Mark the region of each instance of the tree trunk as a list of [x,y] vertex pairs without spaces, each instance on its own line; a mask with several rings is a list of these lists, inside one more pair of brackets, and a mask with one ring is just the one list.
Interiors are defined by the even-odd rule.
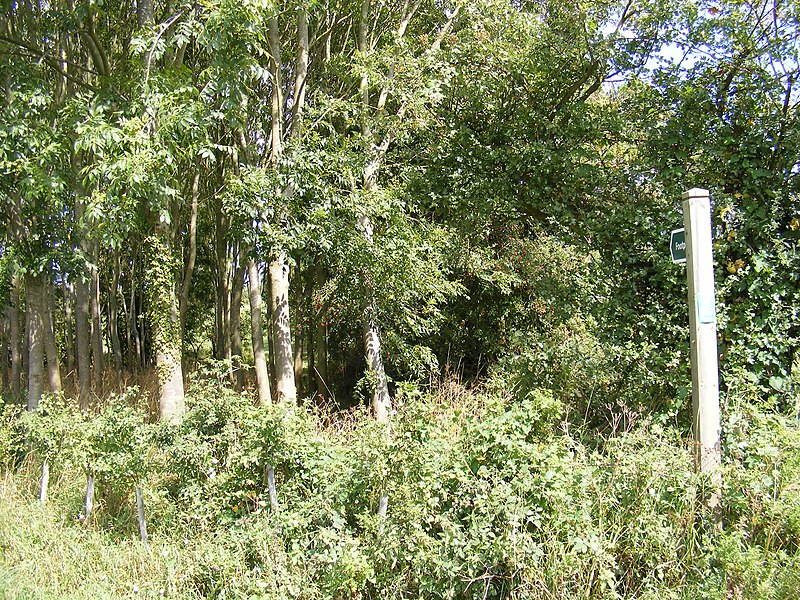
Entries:
[[301,266],[299,262],[296,268],[295,287],[295,296],[297,300],[296,304],[297,310],[295,322],[293,346],[294,352],[293,363],[294,375],[298,396],[303,396],[303,360],[304,328],[303,324],[304,318],[306,296],[301,273]]
[[272,403],[268,368],[264,344],[262,325],[262,290],[259,270],[258,266],[254,260],[250,260],[247,267],[248,271],[249,295],[251,318],[251,334],[259,402],[263,404]]
[[48,281],[44,279],[43,283],[46,291],[43,306],[44,328],[48,386],[51,392],[58,392],[62,391],[62,385],[60,369],[60,360],[58,348],[55,335],[54,320],[54,308],[55,302],[52,288],[52,284]]
[[26,325],[29,354],[28,363],[28,398],[27,407],[30,412],[37,409],[44,390],[44,383],[45,377],[44,366],[45,324],[44,314],[45,293],[44,278],[42,274],[35,275],[31,273],[26,273],[25,278],[27,313]]
[[[89,283],[82,278],[83,273],[79,273],[75,280],[75,293],[76,297],[75,316],[76,352],[78,373],[79,405],[82,410],[89,409],[89,404],[91,387],[90,356],[90,331],[89,326],[90,296]],[[75,213],[76,223],[80,224],[83,217],[85,207],[81,197],[76,200]],[[81,240],[81,247],[85,253],[87,249],[85,240]]]
[[120,269],[120,263],[119,250],[114,250],[114,261],[112,269],[112,279],[108,291],[108,301],[109,331],[112,345],[116,380],[119,388],[122,382],[123,360],[121,343],[119,333],[119,312],[117,296],[119,291]]
[[190,287],[196,260],[197,247],[196,242],[197,219],[198,213],[199,191],[199,182],[200,174],[198,169],[195,173],[193,178],[191,195],[192,199],[190,217],[188,237],[188,253],[185,264],[183,280],[181,285],[179,311],[181,339],[184,339],[186,317],[188,309]]
[[[329,395],[328,381],[327,344],[327,336],[326,307],[321,303],[316,312],[314,320],[314,362],[318,393],[323,400],[328,399]],[[321,291],[327,280],[324,266],[319,259],[314,268],[315,283],[317,290]]]
[[136,0],[137,22],[139,27],[141,28],[152,24],[153,20],[153,0]]
[[75,368],[75,348],[74,333],[73,310],[74,295],[71,280],[68,281],[66,277],[62,277],[62,289],[64,308],[64,333],[66,361],[66,366],[68,377],[72,376]]
[[92,349],[93,361],[92,365],[93,383],[96,394],[101,395],[102,391],[104,363],[104,355],[102,335],[102,325],[100,305],[99,264],[99,244],[93,241],[92,248],[93,264],[90,271],[91,277],[91,322]]
[[13,397],[16,399],[20,397],[21,387],[22,361],[22,337],[21,333],[19,276],[15,273],[11,276],[11,301],[9,307],[10,335],[11,369],[11,378],[10,387]]
[[147,241],[148,250],[146,275],[147,281],[149,318],[151,326],[152,345],[156,355],[156,366],[159,390],[159,416],[162,421],[180,422],[185,410],[185,404],[182,369],[182,362],[179,318],[171,253],[168,243],[169,233],[162,228],[157,226],[155,235],[150,236]]
[[276,386],[277,402],[296,402],[297,396],[294,375],[288,293],[289,295],[289,267],[285,253],[280,253],[269,265],[272,312],[272,335],[275,358]]
[[137,306],[136,290],[144,286],[136,286],[136,266],[139,259],[138,253],[135,252],[130,262],[130,298],[129,305],[125,306],[127,328],[126,337],[128,356],[128,366],[133,372],[138,372],[143,364],[143,355],[142,340],[140,336],[140,329],[137,323],[139,312]]
[[231,288],[230,330],[231,334],[231,350],[232,366],[235,380],[235,384],[237,391],[242,391],[245,386],[245,374],[243,368],[242,360],[241,311],[242,298],[244,283],[244,265],[236,266],[234,272],[234,277]]
[[0,393],[9,389],[10,379],[9,364],[10,366],[10,345],[9,341],[10,329],[9,322],[8,307],[6,307],[0,326]]
[[[379,330],[376,320],[376,311],[373,288],[374,284],[369,276],[365,277],[363,295],[364,299],[363,312],[364,317],[363,330],[363,339],[367,369],[374,377],[371,404],[372,411],[376,419],[380,422],[388,422],[391,404],[381,351],[381,343]],[[373,238],[373,227],[371,221],[367,215],[361,215],[358,219],[358,223],[367,242],[371,245]]]

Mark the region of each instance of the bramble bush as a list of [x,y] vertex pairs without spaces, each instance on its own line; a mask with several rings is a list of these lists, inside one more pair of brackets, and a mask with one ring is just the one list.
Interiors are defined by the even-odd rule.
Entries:
[[[797,588],[800,560],[800,439],[795,420],[762,412],[747,400],[749,387],[735,388],[726,399],[723,436],[725,464],[722,510],[715,515],[702,504],[708,481],[694,473],[687,432],[644,414],[627,430],[588,445],[566,419],[561,399],[552,390],[529,387],[523,396],[494,387],[467,391],[448,381],[431,394],[404,387],[390,429],[371,420],[363,409],[332,415],[312,407],[279,405],[257,406],[252,399],[229,388],[222,377],[198,377],[189,388],[189,410],[181,425],[150,425],[119,399],[93,417],[68,410],[44,412],[36,417],[75,436],[81,429],[81,460],[64,461],[57,494],[78,498],[84,458],[89,456],[97,474],[119,471],[129,482],[141,478],[149,494],[150,543],[165,549],[163,566],[135,584],[145,590],[168,586],[173,597],[260,598],[572,598],[790,598]],[[7,551],[0,565],[16,582],[30,563],[13,557],[20,540],[0,527]],[[270,505],[266,467],[274,467],[278,501],[277,511]],[[382,492],[389,496],[386,518],[377,513]],[[131,531],[123,520],[105,519],[106,526]],[[84,536],[71,544],[96,543]],[[45,540],[36,552],[49,553]]]

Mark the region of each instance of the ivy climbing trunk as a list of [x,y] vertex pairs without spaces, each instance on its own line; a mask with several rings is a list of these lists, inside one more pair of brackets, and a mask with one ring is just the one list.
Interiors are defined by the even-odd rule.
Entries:
[[149,237],[146,244],[147,252],[146,286],[148,291],[148,305],[152,339],[152,347],[155,353],[159,393],[159,416],[162,421],[180,422],[185,409],[185,402],[182,369],[182,359],[179,318],[172,256],[168,241],[170,237],[166,227],[157,226],[154,234]]

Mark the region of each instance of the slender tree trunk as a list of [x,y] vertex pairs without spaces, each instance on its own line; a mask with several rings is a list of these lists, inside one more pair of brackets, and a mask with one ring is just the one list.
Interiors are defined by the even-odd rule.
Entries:
[[93,265],[90,271],[91,277],[91,318],[92,324],[91,328],[92,344],[93,366],[92,370],[93,376],[93,383],[95,390],[98,395],[102,395],[102,391],[104,364],[104,353],[102,335],[102,325],[100,303],[99,262],[99,244],[93,241],[92,245]]
[[[367,369],[374,377],[371,403],[371,407],[376,420],[388,423],[391,404],[382,356],[380,334],[376,318],[376,310],[374,296],[374,283],[368,274],[364,280],[363,299],[363,339]],[[372,244],[373,238],[373,227],[371,221],[367,215],[361,215],[358,219],[358,223],[368,244]]]
[[143,351],[138,322],[137,300],[136,293],[137,288],[141,289],[143,286],[136,286],[136,266],[139,258],[136,252],[132,258],[130,264],[130,299],[129,306],[125,307],[127,327],[126,336],[129,368],[134,372],[138,372],[143,364]]
[[19,276],[15,272],[11,278],[11,301],[9,307],[11,367],[11,378],[10,387],[13,397],[16,399],[20,397],[21,387],[22,363],[22,336],[21,332]]
[[[314,335],[314,362],[318,393],[323,400],[329,398],[327,352],[327,324],[326,320],[327,312],[325,307],[321,302],[313,319]],[[317,290],[322,290],[327,280],[324,266],[319,259],[314,268],[315,283]]]
[[55,335],[54,320],[54,307],[55,303],[52,285],[48,280],[43,281],[46,291],[43,304],[44,330],[44,337],[47,368],[47,375],[48,385],[51,392],[60,392],[62,388],[59,353]]
[[10,345],[9,341],[10,329],[8,314],[8,306],[3,315],[2,321],[0,321],[0,390],[4,391],[9,389],[10,379]]
[[159,415],[161,420],[176,422],[180,421],[185,411],[185,403],[183,382],[181,344],[179,326],[178,302],[175,292],[175,279],[172,267],[172,257],[168,242],[170,233],[157,226],[156,233],[148,238],[147,277],[149,319],[151,325],[152,345],[156,355],[156,365],[159,387]]
[[242,362],[241,310],[244,281],[244,265],[241,266],[236,266],[234,270],[234,277],[231,288],[231,301],[230,320],[231,342],[232,367],[234,371],[236,389],[241,392],[245,386],[245,375]]
[[285,254],[281,252],[269,265],[272,312],[272,334],[275,357],[276,385],[277,402],[296,402],[297,396],[294,375],[292,346],[288,294],[289,296],[289,267]]
[[151,338],[148,330],[143,321],[146,317],[145,290],[144,280],[146,279],[146,269],[145,260],[147,259],[142,258],[142,281],[134,288],[138,293],[136,313],[136,318],[141,320],[137,329],[138,334],[137,338],[138,340],[137,347],[139,355],[141,369],[147,368],[152,362],[152,350],[150,346]]
[[27,407],[30,412],[37,409],[45,387],[44,356],[45,334],[45,320],[43,315],[44,311],[45,295],[44,276],[39,274],[26,273],[25,278],[27,312],[26,327],[29,352],[28,367],[28,398]]
[[73,311],[74,295],[72,282],[64,276],[62,279],[62,289],[64,308],[64,335],[65,343],[66,365],[68,376],[72,376],[75,368],[75,349],[74,332]]
[[[89,405],[91,387],[90,354],[90,333],[89,324],[90,302],[90,292],[88,282],[79,274],[75,280],[75,293],[76,297],[75,316],[76,350],[78,373],[79,403],[82,410],[88,409]],[[76,200],[75,213],[76,222],[80,224],[83,217],[84,207],[83,199],[80,197]],[[82,239],[81,246],[85,253],[87,249],[86,241]]]
[[247,265],[248,271],[249,297],[251,317],[251,334],[259,402],[263,404],[272,403],[268,368],[264,344],[262,325],[262,289],[260,275],[258,266],[254,260],[250,260]]
[[306,295],[306,290],[303,285],[303,278],[301,270],[301,265],[299,262],[296,268],[295,287],[295,296],[298,300],[295,305],[297,309],[295,320],[293,347],[294,351],[293,363],[294,375],[298,396],[303,396],[303,355],[304,337],[305,329],[303,323],[304,319]]
[[137,22],[140,28],[151,25],[153,21],[153,0],[136,0]]
[[192,188],[191,197],[192,197],[188,237],[188,253],[185,264],[183,280],[181,286],[179,310],[181,339],[184,339],[186,318],[188,309],[190,287],[196,260],[197,248],[196,239],[199,193],[199,184],[200,174],[198,168],[195,172],[192,184]]
[[120,275],[120,261],[119,250],[114,250],[114,260],[112,268],[112,277],[108,292],[108,302],[109,330],[112,346],[116,380],[119,387],[122,382],[123,359],[121,343],[119,333],[119,317],[118,298]]
[[268,355],[267,357],[271,388],[274,392],[276,385],[277,380],[275,362],[275,351],[272,332],[273,313],[272,289],[269,272],[269,265],[266,265],[266,285],[267,291],[270,301],[266,303],[267,321],[267,333]]

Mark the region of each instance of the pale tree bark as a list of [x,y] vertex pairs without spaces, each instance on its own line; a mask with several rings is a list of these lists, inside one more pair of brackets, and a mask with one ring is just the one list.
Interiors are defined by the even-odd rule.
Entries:
[[262,325],[262,290],[260,274],[258,266],[254,260],[250,260],[247,265],[248,273],[248,293],[250,305],[251,321],[251,334],[259,402],[263,405],[272,402],[269,378],[269,373],[264,345]]
[[[363,300],[363,323],[362,334],[367,368],[374,378],[371,382],[372,388],[371,407],[376,420],[380,422],[388,422],[391,408],[391,400],[388,389],[388,382],[386,377],[381,348],[381,338],[376,316],[377,311],[374,296],[374,283],[367,274],[364,279]],[[371,221],[367,215],[363,214],[357,218],[362,234],[371,246],[373,240],[373,227]]]
[[55,306],[52,284],[48,281],[44,279],[43,283],[45,287],[45,296],[43,304],[45,355],[46,353],[47,374],[48,386],[51,392],[60,392],[62,389],[62,385],[60,369],[60,358],[55,335],[54,320],[54,304]]
[[[377,421],[388,423],[391,404],[382,356],[380,333],[376,318],[376,309],[374,293],[374,283],[366,272],[364,273],[362,310],[363,314],[362,335],[367,369],[372,375],[372,386],[371,409]],[[365,72],[360,83],[360,90],[362,107],[362,133],[367,140],[374,140],[374,135],[369,122],[370,105],[369,78]],[[358,37],[358,50],[366,56],[371,49],[368,42],[370,7],[370,0],[362,0]],[[363,174],[363,187],[367,199],[377,186],[377,177],[380,163],[377,157],[373,155],[368,161]],[[373,243],[374,227],[365,207],[357,219],[357,226],[370,247]],[[382,93],[378,99],[382,111],[387,97]],[[397,37],[402,37],[407,25],[405,18]],[[376,151],[374,141],[370,150],[374,154]]]
[[278,402],[296,402],[297,394],[294,376],[289,307],[289,267],[285,254],[281,253],[269,265],[272,312],[272,328],[276,382],[276,394]]
[[28,394],[27,407],[30,412],[37,409],[45,388],[44,350],[45,340],[45,320],[43,315],[45,308],[46,294],[43,274],[25,273],[25,285],[27,312],[26,325],[29,354],[28,363]]
[[[279,251],[269,264],[269,275],[271,299],[271,328],[276,387],[277,402],[295,402],[297,397],[296,385],[294,376],[289,305],[289,274],[290,270],[285,251]],[[277,170],[283,151],[283,143],[284,101],[281,69],[282,67],[280,31],[277,17],[272,17],[269,22],[268,35],[271,57],[272,90],[271,99],[271,132],[270,163]],[[277,191],[286,198],[290,198],[293,192],[291,187]]]

